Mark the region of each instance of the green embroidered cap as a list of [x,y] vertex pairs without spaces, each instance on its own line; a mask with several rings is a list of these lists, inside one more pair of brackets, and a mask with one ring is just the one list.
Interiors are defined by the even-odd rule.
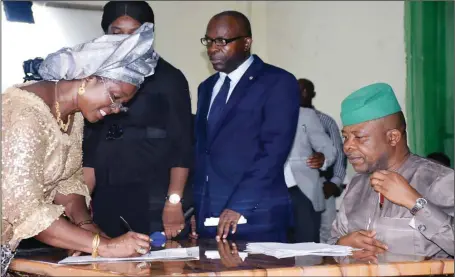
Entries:
[[343,126],[347,126],[361,123],[372,120],[381,118],[401,111],[401,108],[391,86],[385,83],[376,83],[361,88],[354,92],[344,99],[341,105],[341,118]]

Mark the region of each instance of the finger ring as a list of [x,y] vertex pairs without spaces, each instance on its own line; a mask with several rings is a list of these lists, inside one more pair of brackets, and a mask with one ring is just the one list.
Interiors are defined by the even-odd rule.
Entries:
[[144,254],[143,255],[147,253],[147,250],[144,248],[140,247],[136,249],[136,252],[140,254]]
[[139,269],[143,269],[147,268],[148,264],[146,262],[142,262],[136,265],[138,266],[135,266]]
[[179,233],[181,233],[181,230],[176,231]]

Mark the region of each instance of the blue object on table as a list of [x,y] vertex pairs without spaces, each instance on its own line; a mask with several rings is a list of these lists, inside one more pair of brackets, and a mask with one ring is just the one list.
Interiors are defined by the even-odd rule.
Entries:
[[164,243],[165,245],[166,240],[167,240],[165,236],[162,232],[155,232],[150,235],[151,243],[151,245],[155,247],[161,247]]

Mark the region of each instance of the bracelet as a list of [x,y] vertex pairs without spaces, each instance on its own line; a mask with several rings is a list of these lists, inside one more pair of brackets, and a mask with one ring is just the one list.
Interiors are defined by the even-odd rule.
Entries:
[[98,256],[98,249],[100,242],[100,236],[98,232],[94,237],[92,243],[92,257],[95,258]]
[[79,222],[76,226],[79,227],[84,226],[82,225],[92,224],[94,223],[93,220],[89,219],[91,220],[87,220]]

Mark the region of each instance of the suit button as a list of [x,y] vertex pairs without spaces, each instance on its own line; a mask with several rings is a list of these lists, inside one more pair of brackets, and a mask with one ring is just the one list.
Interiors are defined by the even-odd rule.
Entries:
[[205,153],[208,154],[210,154],[210,150],[209,149],[205,149]]
[[419,224],[418,229],[420,232],[424,232],[426,230],[426,226],[424,225],[420,225]]

